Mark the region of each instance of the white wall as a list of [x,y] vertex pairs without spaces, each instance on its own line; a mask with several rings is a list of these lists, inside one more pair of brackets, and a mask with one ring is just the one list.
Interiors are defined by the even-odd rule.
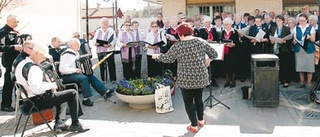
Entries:
[[18,16],[19,22],[19,26],[15,29],[19,31],[24,25],[29,24],[19,32],[23,34],[25,33],[32,34],[34,40],[42,44],[49,44],[53,36],[57,36],[61,38],[62,41],[68,41],[72,37],[72,33],[76,31],[80,31],[80,23],[81,19],[80,12],[80,0],[29,0],[30,3],[24,6],[16,8],[16,9],[8,11],[4,11],[1,15],[1,26],[5,25],[6,18],[8,14],[14,14]]

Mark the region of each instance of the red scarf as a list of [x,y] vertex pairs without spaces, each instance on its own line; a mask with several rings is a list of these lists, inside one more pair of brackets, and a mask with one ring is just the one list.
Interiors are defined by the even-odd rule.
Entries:
[[[231,35],[233,31],[229,31],[228,33],[225,29],[224,38],[227,40],[229,40]],[[224,48],[224,54],[229,54],[229,47],[225,45]]]
[[[171,27],[170,28],[170,34],[174,36],[177,34],[176,30]],[[176,43],[178,41],[170,41],[170,42],[172,45]]]
[[215,41],[214,40],[214,38],[212,34],[212,27],[209,32],[207,28],[205,28],[206,31],[208,35],[207,40]]

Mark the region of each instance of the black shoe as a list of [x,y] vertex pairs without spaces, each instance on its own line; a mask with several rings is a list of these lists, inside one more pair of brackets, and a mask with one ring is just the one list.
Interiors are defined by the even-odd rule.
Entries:
[[87,100],[83,100],[82,104],[86,106],[93,106],[93,102],[89,99],[85,99]]
[[245,82],[245,79],[241,78],[243,79],[240,79],[240,82]]
[[84,132],[90,130],[90,129],[85,127],[80,124],[78,125],[71,125],[70,127],[70,131],[75,132]]
[[230,88],[232,88],[236,86],[236,84],[237,83],[233,82],[230,84]]
[[63,132],[61,131],[65,131],[69,129],[69,126],[65,124],[61,121],[57,122],[56,122],[54,126],[54,131],[58,133]]
[[103,97],[105,99],[107,99],[111,97],[114,92],[114,90],[112,89],[108,89]]
[[10,106],[11,107],[1,107],[1,111],[12,112],[16,110],[14,108]]
[[285,88],[289,87],[289,83],[284,83],[283,88]]
[[228,83],[225,83],[224,87],[226,87],[230,86],[230,82],[226,82]]
[[307,87],[303,84],[299,87],[302,88],[303,88],[303,89]]

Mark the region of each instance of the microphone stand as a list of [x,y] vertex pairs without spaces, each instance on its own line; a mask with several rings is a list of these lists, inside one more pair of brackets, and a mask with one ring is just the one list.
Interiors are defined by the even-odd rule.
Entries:
[[[217,105],[220,104],[229,109],[230,111],[230,107],[225,104],[216,98],[214,96],[212,93],[212,86],[210,85],[209,84],[210,88],[210,94],[207,98],[207,99],[204,100],[204,109],[207,107],[213,108],[212,107]],[[210,83],[212,82],[211,79],[212,74],[211,73],[211,63],[209,66],[209,73]],[[213,100],[214,100],[218,103],[213,104]]]

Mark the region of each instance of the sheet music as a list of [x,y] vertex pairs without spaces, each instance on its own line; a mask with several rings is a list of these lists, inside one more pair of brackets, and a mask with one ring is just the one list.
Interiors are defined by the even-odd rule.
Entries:
[[288,35],[283,38],[278,38],[273,36],[269,36],[269,37],[271,41],[275,41],[277,43],[281,43],[282,39],[287,40],[288,40],[292,39],[292,35],[290,34]]
[[275,37],[273,36],[269,36],[270,40],[275,42],[276,43],[281,43],[282,39],[280,38]]
[[256,39],[259,43],[260,41],[260,39],[263,38],[266,33],[261,29],[260,29],[258,33],[255,37],[255,41]]
[[249,33],[250,26],[248,26],[246,27],[241,29],[237,29],[236,28],[237,32],[239,32],[245,35],[248,35]]
[[246,35],[243,35],[246,37],[250,39],[254,39],[259,42],[260,42],[261,38],[263,38],[266,33],[261,29],[260,29],[258,33],[257,33],[255,37],[250,36]]
[[293,39],[302,47],[303,45],[302,41],[300,41],[296,38]]
[[173,41],[179,41],[175,38],[176,37],[170,34],[167,34],[165,35],[169,37],[168,40]]
[[214,49],[217,53],[218,54],[217,58],[213,59],[216,60],[224,60],[224,48],[225,48],[224,44],[216,43],[209,43],[210,47]]
[[284,40],[288,40],[292,39],[292,34],[290,34],[288,35],[283,38]]

